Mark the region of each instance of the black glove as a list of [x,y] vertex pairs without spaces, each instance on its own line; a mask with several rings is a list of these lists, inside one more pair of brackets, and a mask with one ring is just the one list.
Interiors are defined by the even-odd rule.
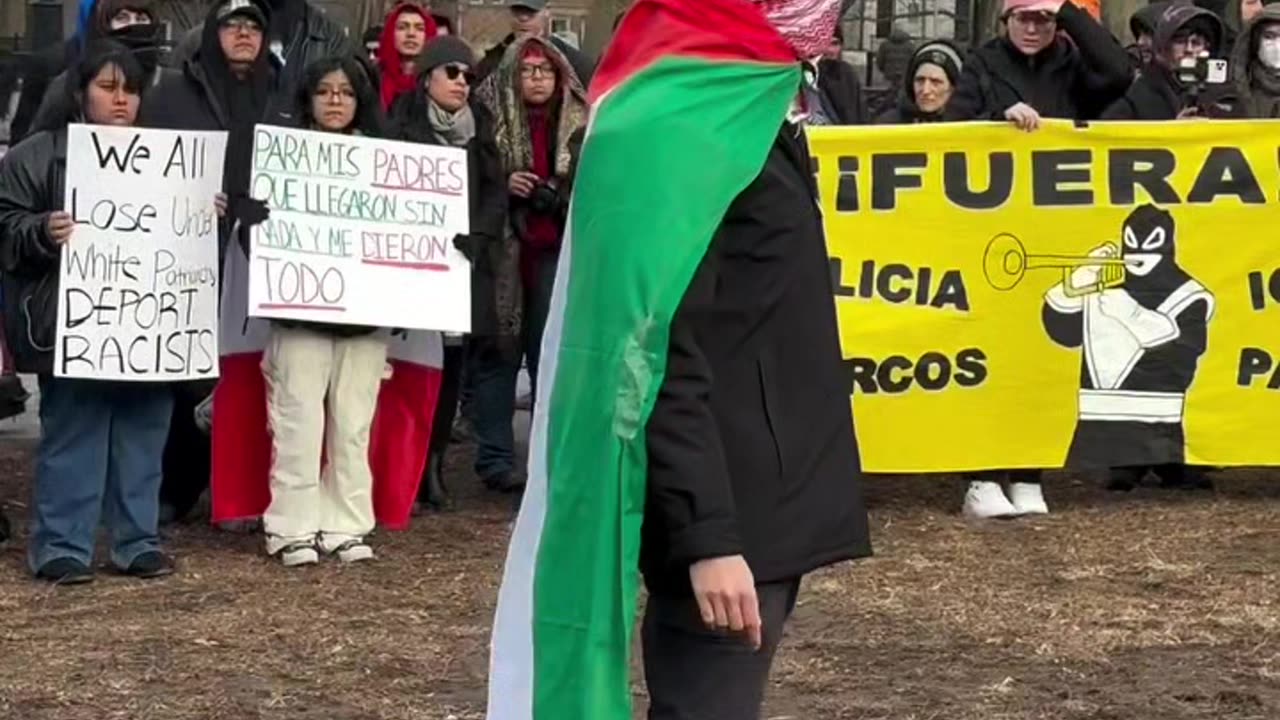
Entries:
[[477,238],[471,235],[463,234],[457,234],[453,240],[453,246],[470,262],[474,262],[477,249]]
[[229,198],[229,206],[228,210],[231,217],[239,221],[242,226],[246,228],[258,225],[267,220],[270,215],[270,211],[265,202],[245,195],[234,195]]

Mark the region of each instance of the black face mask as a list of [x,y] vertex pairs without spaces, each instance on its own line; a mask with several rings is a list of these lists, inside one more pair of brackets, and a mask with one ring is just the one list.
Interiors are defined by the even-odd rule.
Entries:
[[160,25],[147,23],[131,25],[111,31],[109,37],[129,49],[147,74],[151,75],[158,65],[159,53]]

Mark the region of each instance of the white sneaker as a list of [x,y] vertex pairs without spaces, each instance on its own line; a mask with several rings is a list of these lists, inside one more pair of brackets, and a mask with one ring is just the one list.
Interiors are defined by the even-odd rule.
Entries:
[[1014,517],[1018,515],[1018,511],[1005,495],[999,483],[988,481],[972,481],[966,494],[962,511],[964,516],[973,519],[986,519]]
[[358,539],[345,542],[333,551],[340,561],[344,563],[353,563],[372,560],[375,559],[375,554],[371,547]]
[[294,567],[317,564],[319,560],[319,554],[317,549],[313,544],[295,543],[282,548],[277,554],[282,564],[286,567]]
[[1041,484],[1037,483],[1014,483],[1010,485],[1009,497],[1019,515],[1047,515],[1049,511],[1043,495]]

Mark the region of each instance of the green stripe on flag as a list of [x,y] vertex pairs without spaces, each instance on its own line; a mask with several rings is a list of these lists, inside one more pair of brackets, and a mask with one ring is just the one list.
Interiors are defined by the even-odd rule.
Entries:
[[670,321],[730,203],[759,173],[801,80],[797,66],[667,57],[632,76],[603,98],[595,113],[580,159],[566,248],[569,255],[557,292],[563,292],[561,333],[544,341],[555,377],[544,393],[549,417],[544,455],[532,458],[531,472],[545,471],[548,479],[545,520],[535,568],[533,606],[533,720],[630,720],[629,660],[639,580],[637,569],[645,499],[646,459],[644,429],[665,371]]

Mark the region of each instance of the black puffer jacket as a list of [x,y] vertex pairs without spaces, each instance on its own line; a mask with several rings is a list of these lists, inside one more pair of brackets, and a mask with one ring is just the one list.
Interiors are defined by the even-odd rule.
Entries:
[[1005,38],[997,38],[973,51],[965,62],[959,83],[944,115],[947,120],[1004,120],[1004,111],[1018,103],[1026,103],[1047,118],[1092,120],[1127,90],[1134,76],[1130,58],[1118,41],[1084,11],[1067,1],[1058,13],[1058,26],[1070,36],[1071,42],[1060,38],[1034,58],[1024,55]]
[[[483,103],[473,99],[470,105],[476,121],[476,135],[467,145],[470,216],[470,235],[475,249],[472,265],[472,334],[492,335],[497,333],[497,312],[494,303],[493,268],[487,261],[491,253],[487,248],[502,239],[506,220],[508,192],[494,135],[494,119]],[[415,106],[425,103],[421,93],[402,95],[392,107],[389,136],[394,139],[430,145],[447,146],[416,110]]]
[[0,264],[6,339],[19,373],[49,374],[53,371],[59,285],[60,250],[47,235],[47,223],[50,213],[63,208],[66,164],[66,130],[37,132],[13,148],[0,163]]

